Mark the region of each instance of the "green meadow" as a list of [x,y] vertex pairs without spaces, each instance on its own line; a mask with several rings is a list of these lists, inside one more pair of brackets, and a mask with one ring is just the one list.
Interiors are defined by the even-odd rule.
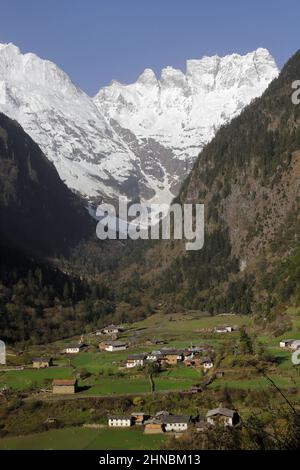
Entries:
[[107,428],[95,429],[75,427],[53,430],[25,436],[7,437],[0,439],[0,449],[3,450],[101,450],[109,449],[113,450],[138,449],[146,450],[159,449],[165,437],[164,435],[147,435],[143,434],[142,430],[137,428],[125,429],[111,429]]

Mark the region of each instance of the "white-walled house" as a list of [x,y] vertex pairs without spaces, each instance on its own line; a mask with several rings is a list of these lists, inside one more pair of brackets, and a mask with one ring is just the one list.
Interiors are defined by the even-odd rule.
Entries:
[[216,425],[214,424],[220,423],[224,425],[225,427],[230,426],[230,427],[234,426],[239,423],[240,419],[239,415],[238,414],[235,410],[233,410],[226,408],[220,406],[220,407],[208,411],[206,415],[207,423],[211,425]]
[[123,331],[123,330],[124,329],[119,326],[114,325],[110,325],[104,328],[103,327],[102,333],[104,334],[108,334],[108,335],[112,334],[116,334]]
[[136,354],[128,356],[127,360],[126,365],[127,368],[142,367],[144,366],[146,358],[146,354]]
[[70,345],[65,348],[65,352],[68,354],[75,354],[79,353],[83,346],[82,344],[72,344],[74,345]]
[[110,416],[112,415],[108,416],[108,426],[111,427],[130,427],[132,424],[132,420],[131,416]]
[[216,327],[215,330],[216,333],[226,333],[234,331],[234,328],[230,326],[219,326],[221,327]]
[[127,344],[123,342],[117,341],[113,341],[108,343],[105,345],[105,351],[112,352],[120,351],[128,349],[127,348]]
[[187,431],[189,423],[190,423],[190,416],[184,416],[168,415],[163,418],[163,427],[166,432],[183,432]]

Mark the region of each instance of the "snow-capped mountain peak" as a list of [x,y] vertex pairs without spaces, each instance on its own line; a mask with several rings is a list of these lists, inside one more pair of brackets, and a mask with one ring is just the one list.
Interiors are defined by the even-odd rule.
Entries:
[[153,71],[147,68],[135,83],[127,85],[119,83],[101,89],[94,99],[95,103],[115,129],[126,141],[132,150],[137,154],[137,148],[143,170],[147,173],[149,166],[156,177],[156,185],[168,185],[168,189],[176,193],[183,178],[203,146],[213,137],[217,129],[238,114],[254,98],[261,95],[267,86],[279,74],[275,61],[266,49],[260,48],[245,55],[234,54],[223,57],[216,56],[187,60],[185,73],[170,66],[162,69],[160,78],[158,80]]
[[216,56],[187,60],[185,72],[169,66],[162,68],[159,79],[152,69],[146,68],[134,83],[125,85],[115,80],[108,86],[102,88],[94,98],[90,97],[72,82],[68,75],[52,62],[31,53],[23,54],[14,44],[0,44],[0,111],[17,120],[40,146],[48,158],[53,161],[61,177],[69,187],[90,198],[102,196],[114,199],[119,193],[131,197],[169,201],[176,192],[202,147],[212,138],[219,127],[234,117],[254,98],[261,95],[270,82],[279,73],[275,61],[266,49],[260,48],[245,55],[234,54],[223,57]]
[[137,83],[141,84],[145,86],[152,86],[157,84],[157,80],[155,74],[153,70],[147,67],[139,77],[138,76]]

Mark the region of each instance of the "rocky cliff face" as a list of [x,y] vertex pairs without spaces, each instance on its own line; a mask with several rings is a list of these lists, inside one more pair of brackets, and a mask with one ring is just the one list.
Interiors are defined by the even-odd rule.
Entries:
[[[139,272],[139,278],[148,284],[150,293],[154,293],[154,300],[174,306],[180,305],[208,310],[214,314],[229,311],[244,313],[263,313],[266,321],[270,321],[276,305],[282,310],[287,305],[298,305],[300,300],[299,266],[300,248],[300,106],[292,103],[292,84],[300,75],[300,51],[285,66],[277,79],[273,81],[263,95],[252,103],[227,125],[222,127],[211,142],[201,152],[189,176],[183,184],[178,199],[182,203],[205,203],[205,241],[203,249],[197,252],[185,252],[183,243],[177,241],[169,242],[162,241],[144,253]],[[136,271],[136,264],[131,268]]]

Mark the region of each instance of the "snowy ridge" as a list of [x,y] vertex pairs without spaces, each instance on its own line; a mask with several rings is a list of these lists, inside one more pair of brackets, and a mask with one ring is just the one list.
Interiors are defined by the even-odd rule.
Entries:
[[102,88],[94,98],[90,97],[72,83],[69,77],[52,62],[41,59],[34,54],[22,54],[14,44],[0,44],[0,111],[17,120],[40,146],[46,155],[55,165],[61,177],[69,187],[89,198],[99,197],[114,198],[120,194],[133,198],[168,202],[176,192],[202,147],[214,136],[217,129],[237,115],[254,98],[261,95],[268,85],[278,74],[276,63],[267,50],[261,48],[244,56],[236,54],[223,57],[216,56],[187,61],[186,73],[171,67],[163,68],[159,80],[151,69],[146,69],[134,84],[126,85],[113,81],[110,86]]

